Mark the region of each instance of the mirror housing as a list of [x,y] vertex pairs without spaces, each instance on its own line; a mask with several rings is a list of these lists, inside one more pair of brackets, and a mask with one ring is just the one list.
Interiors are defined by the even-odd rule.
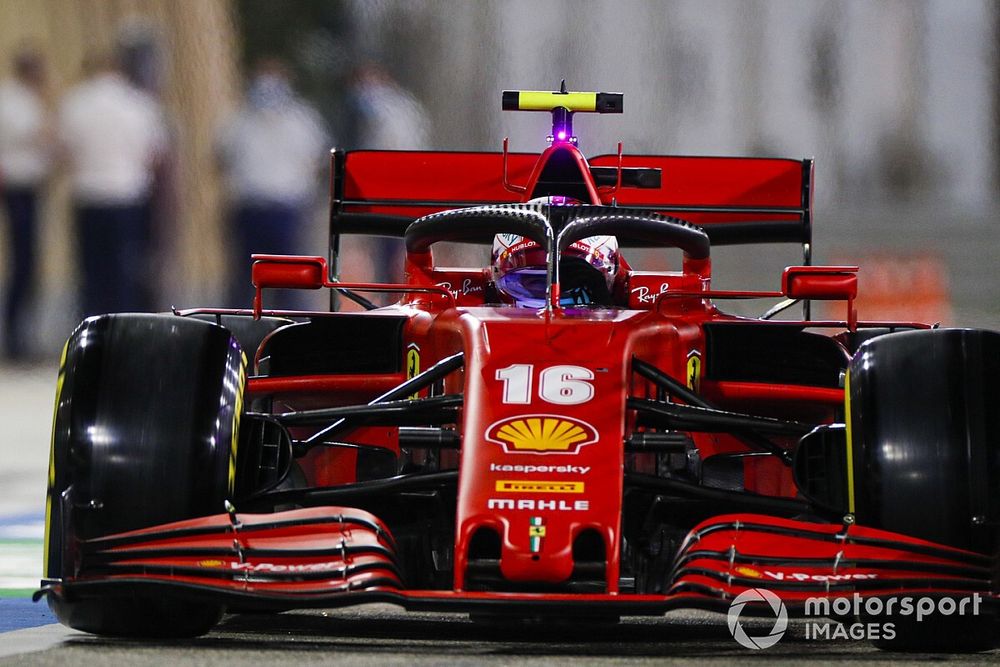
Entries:
[[854,303],[857,293],[857,273],[860,267],[854,266],[792,266],[785,268],[782,277],[782,292],[787,298],[797,300],[846,300],[848,309],[847,320],[849,330],[855,330],[857,325],[857,315]]
[[255,290],[253,309],[255,318],[259,318],[262,311],[262,289],[269,288],[311,289],[315,290],[330,285],[327,281],[327,263],[324,257],[316,256],[269,255],[252,254],[251,280]]
[[325,285],[327,270],[326,258],[315,256],[267,255],[253,254],[251,276],[254,287],[258,289],[269,288],[317,289]]

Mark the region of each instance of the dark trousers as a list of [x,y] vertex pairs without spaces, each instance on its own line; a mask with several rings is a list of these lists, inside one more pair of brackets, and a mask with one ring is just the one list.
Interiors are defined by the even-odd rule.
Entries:
[[85,316],[116,312],[141,312],[150,308],[145,287],[148,283],[149,262],[148,249],[149,232],[148,207],[143,203],[111,206],[83,205],[76,208],[76,229],[82,273],[82,301]]
[[[251,279],[251,254],[296,254],[300,252],[299,241],[304,215],[302,207],[278,203],[254,203],[239,205],[233,210],[231,223],[234,249],[232,280],[229,292],[229,300],[232,307],[247,308],[251,306],[254,292]],[[269,309],[295,309],[301,301],[293,290],[268,290],[264,296],[264,308]]]
[[9,188],[2,193],[7,215],[10,245],[9,267],[6,293],[3,306],[3,325],[4,355],[11,359],[23,358],[29,351],[29,334],[26,328],[26,315],[29,309],[35,286],[37,222],[37,192],[30,188]]

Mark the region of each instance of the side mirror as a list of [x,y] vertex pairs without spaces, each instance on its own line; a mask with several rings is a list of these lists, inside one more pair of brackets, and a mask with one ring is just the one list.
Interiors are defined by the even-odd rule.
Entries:
[[255,289],[254,306],[254,317],[259,318],[262,311],[262,290],[266,288],[319,289],[327,285],[327,264],[325,258],[316,256],[269,255],[255,254],[252,257],[251,279]]
[[803,300],[813,299],[824,300],[846,300],[848,308],[848,328],[853,331],[856,327],[857,317],[854,301],[857,295],[857,273],[860,267],[854,266],[792,266],[785,269],[782,276],[782,292],[788,299]]

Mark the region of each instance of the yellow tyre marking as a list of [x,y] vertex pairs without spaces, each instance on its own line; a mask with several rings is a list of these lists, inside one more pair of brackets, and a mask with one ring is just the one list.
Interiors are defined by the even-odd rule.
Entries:
[[236,463],[238,451],[239,427],[243,405],[244,389],[245,388],[247,359],[246,354],[241,352],[241,360],[237,390],[234,407],[231,438],[231,447],[229,455],[228,474],[228,491],[231,500],[234,493],[236,477]]
[[43,578],[48,576],[51,527],[52,504],[56,481],[55,456],[56,416],[57,418],[65,376],[65,368],[68,351],[69,340],[67,340],[63,347],[60,359],[54,403],[52,427],[52,435],[50,441],[50,458],[48,472],[48,481],[46,499],[44,527],[43,571]]
[[845,385],[844,389],[845,401],[846,450],[848,495],[848,510],[850,514],[855,514],[855,492],[853,462],[853,449],[850,394],[850,372],[848,368],[845,378]]

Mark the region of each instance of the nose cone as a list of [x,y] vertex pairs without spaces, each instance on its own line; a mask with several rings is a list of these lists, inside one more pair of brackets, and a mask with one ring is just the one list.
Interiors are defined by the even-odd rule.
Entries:
[[575,564],[573,554],[573,538],[580,528],[578,523],[561,520],[562,516],[554,516],[555,512],[563,513],[585,511],[590,501],[582,500],[529,501],[535,507],[524,513],[513,515],[506,523],[506,533],[500,558],[500,571],[505,580],[515,582],[546,582],[557,583],[566,581],[572,576]]
[[476,339],[490,342],[467,355],[465,395],[468,408],[463,416],[455,562],[455,586],[459,589],[574,591],[583,588],[616,591],[623,484],[626,372],[629,353],[627,320],[636,314],[611,312],[585,319],[547,318],[507,311],[495,314],[478,313],[476,338],[469,336],[472,348]]

